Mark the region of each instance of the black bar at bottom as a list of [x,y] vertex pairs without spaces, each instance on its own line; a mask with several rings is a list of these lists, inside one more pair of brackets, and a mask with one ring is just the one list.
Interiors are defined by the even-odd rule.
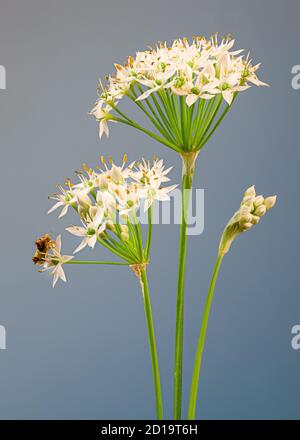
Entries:
[[131,439],[163,437],[172,439],[181,438],[200,438],[206,435],[219,434],[223,435],[227,434],[240,436],[244,434],[278,434],[282,433],[286,437],[288,432],[292,432],[296,429],[299,430],[299,421],[294,420],[290,421],[282,421],[278,420],[270,421],[239,420],[223,421],[172,421],[116,420],[36,420],[0,420],[0,436],[1,440],[9,440],[17,435],[20,439],[30,435],[30,439],[56,438],[58,435],[67,438],[72,437],[85,439],[104,439],[108,438],[123,439]]

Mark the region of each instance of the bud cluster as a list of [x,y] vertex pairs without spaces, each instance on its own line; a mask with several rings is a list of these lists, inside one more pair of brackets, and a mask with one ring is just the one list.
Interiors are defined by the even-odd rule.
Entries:
[[256,195],[255,187],[253,186],[247,189],[242,200],[240,207],[229,221],[224,230],[219,247],[219,255],[224,255],[228,252],[233,241],[239,234],[250,229],[255,225],[259,223],[261,219],[266,213],[269,210],[276,204],[276,196],[270,196],[266,198],[261,195]]

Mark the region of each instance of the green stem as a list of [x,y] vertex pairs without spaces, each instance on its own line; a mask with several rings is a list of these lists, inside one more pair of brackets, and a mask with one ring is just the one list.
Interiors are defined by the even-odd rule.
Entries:
[[[129,94],[128,92],[128,97],[143,111],[154,126],[158,131],[161,134],[168,140],[173,143],[174,143],[175,140],[172,136],[172,132],[169,131],[165,129],[162,122],[157,118],[153,118],[151,114],[146,110],[142,102],[136,100],[137,96],[135,92],[133,87],[131,88],[133,95]],[[145,101],[146,103],[146,98]]]
[[[163,129],[163,130],[167,132],[169,137],[170,137],[171,142],[176,144],[177,142],[175,134],[170,122],[164,113],[164,112],[158,104],[156,98],[154,98],[152,93],[149,97],[144,100],[150,111],[156,120]],[[152,100],[155,105],[158,112],[158,115],[157,113],[151,104],[150,99]],[[139,84],[138,86],[137,86],[139,90],[141,94],[142,92],[143,94],[143,90]]]
[[117,113],[118,113],[123,117],[121,118],[115,116],[111,117],[111,120],[113,120],[117,122],[120,122],[135,128],[145,133],[156,140],[160,143],[176,151],[179,151],[179,149],[176,145],[171,143],[166,139],[161,137],[150,131],[131,120],[118,110],[116,106],[113,106]]
[[175,345],[174,376],[174,419],[177,420],[181,418],[182,392],[182,375],[183,353],[183,339],[184,317],[184,297],[185,275],[187,244],[187,233],[186,235],[189,206],[190,192],[192,188],[194,170],[194,166],[197,153],[187,153],[182,155],[183,166],[182,181],[182,217],[180,229],[180,240],[179,245],[178,268],[177,294],[176,305],[176,322]]
[[129,256],[122,253],[124,252],[121,252],[112,245],[106,238],[102,239],[98,238],[97,241],[102,245],[113,253],[118,256],[122,259],[126,260],[130,263],[132,264],[132,261],[127,257]]
[[149,260],[151,243],[152,239],[152,206],[150,206],[148,210],[148,233],[145,248],[145,256],[147,261]]
[[71,260],[64,263],[65,264],[69,264],[88,265],[115,265],[124,266],[128,266],[130,265],[129,263],[117,262],[96,261],[83,261],[75,260]]
[[142,267],[140,275],[140,281],[146,319],[148,331],[149,343],[151,356],[155,395],[156,399],[156,405],[157,419],[162,421],[163,417],[163,403],[161,385],[158,358],[154,328],[152,313],[149,291],[146,269]]
[[197,147],[197,148],[201,149],[208,141],[213,134],[224,118],[231,107],[236,98],[238,94],[239,93],[235,93],[234,97],[231,104],[226,106],[221,115],[214,126],[204,139],[202,139],[200,143]]
[[223,256],[219,255],[216,261],[205,305],[203,313],[200,333],[198,341],[196,354],[195,358],[194,367],[190,392],[190,397],[188,413],[188,419],[194,421],[195,417],[197,398],[202,357],[205,344],[206,336],[207,329],[211,306],[213,298],[216,283],[220,267],[222,262]]
[[180,99],[180,109],[181,129],[184,149],[188,149],[187,130],[187,113],[185,100],[184,96],[180,96],[179,101]]

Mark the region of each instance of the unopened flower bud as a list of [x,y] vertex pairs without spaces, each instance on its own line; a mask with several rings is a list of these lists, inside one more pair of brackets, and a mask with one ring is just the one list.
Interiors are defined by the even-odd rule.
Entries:
[[240,218],[247,217],[251,214],[251,210],[250,207],[243,205],[242,204],[239,210],[239,212]]
[[121,235],[122,240],[124,241],[128,241],[129,239],[129,234],[125,232],[122,232]]
[[100,189],[104,189],[107,188],[108,183],[107,182],[107,178],[105,174],[100,174],[97,178],[97,183]]
[[245,231],[251,228],[253,225],[251,222],[246,222],[247,223],[243,223],[241,226],[241,228],[244,232]]
[[78,193],[77,195],[77,199],[78,203],[82,208],[87,209],[91,206],[91,201],[87,194],[83,193]]
[[259,206],[255,209],[254,214],[255,215],[256,215],[260,217],[264,216],[267,210],[265,205],[264,204]]
[[111,177],[114,182],[118,182],[122,181],[123,177],[122,176],[122,172],[121,168],[114,165],[112,165],[111,173]]
[[126,224],[128,220],[129,216],[126,214],[120,214],[119,218],[120,224]]
[[106,224],[106,228],[111,231],[114,232],[116,231],[115,225],[111,222],[109,222]]
[[253,185],[247,189],[244,194],[244,198],[249,196],[251,197],[255,197],[256,195],[255,186]]
[[123,234],[124,233],[128,234],[128,226],[124,224],[123,223],[120,227]]
[[260,220],[260,217],[255,215],[252,215],[252,223],[254,224],[258,224]]
[[265,205],[267,210],[268,210],[274,207],[274,206],[276,202],[277,196],[275,195],[276,196],[272,196],[265,198],[264,202],[264,206]]
[[89,211],[89,215],[92,220],[97,214],[98,212],[98,207],[96,206],[90,206]]
[[264,197],[261,195],[257,196],[256,196],[254,200],[254,207],[256,208],[264,203]]
[[252,216],[250,213],[249,215],[243,216],[241,217],[239,222],[240,226],[242,226],[247,223],[252,223]]
[[241,206],[247,206],[251,208],[252,210],[254,199],[254,197],[252,196],[248,196],[244,197],[242,201]]
[[78,214],[81,216],[79,217],[85,218],[88,212],[88,210],[80,205],[78,207]]

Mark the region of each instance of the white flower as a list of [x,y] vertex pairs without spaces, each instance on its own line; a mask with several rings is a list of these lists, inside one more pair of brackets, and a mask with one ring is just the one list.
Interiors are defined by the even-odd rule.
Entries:
[[93,219],[88,220],[84,221],[82,220],[83,227],[77,226],[72,226],[65,229],[73,235],[80,237],[84,237],[80,244],[75,250],[74,253],[77,253],[88,245],[89,247],[94,248],[98,239],[100,234],[104,231],[105,227],[105,223],[102,223],[104,213],[102,208],[98,208],[95,215]]
[[130,177],[131,177],[142,185],[153,185],[160,186],[162,182],[166,182],[170,180],[166,175],[171,171],[172,167],[165,170],[163,164],[163,160],[154,160],[152,167],[150,161],[146,161],[145,159],[142,159],[142,162],[138,163],[136,167],[132,169],[130,173]]
[[141,199],[138,185],[134,184],[127,184],[121,186],[117,188],[115,192],[116,198],[118,204],[118,208],[120,216],[125,216],[125,217],[129,216],[131,219],[134,218],[135,213],[138,209],[140,205],[140,199]]
[[102,208],[103,208],[104,212],[115,212],[117,206],[116,202],[116,198],[110,192],[106,190],[102,191],[97,191],[96,199],[97,205]]
[[63,208],[59,216],[59,218],[63,217],[67,212],[69,207],[72,206],[76,206],[76,196],[75,192],[70,189],[71,190],[66,190],[60,185],[59,184],[58,188],[61,192],[61,194],[55,194],[49,197],[49,198],[57,201],[48,211],[48,213],[51,213],[58,208],[63,206]]
[[251,85],[241,85],[242,81],[242,76],[243,72],[239,66],[237,69],[237,65],[240,66],[240,63],[233,62],[230,58],[229,53],[227,52],[220,55],[216,65],[216,73],[219,80],[218,88],[222,95],[225,101],[230,105],[235,93],[248,89]]
[[104,133],[108,138],[109,135],[108,120],[112,120],[112,116],[110,112],[112,108],[108,105],[102,106],[104,105],[102,100],[98,100],[95,105],[93,109],[89,113],[94,116],[99,122],[99,137],[101,138]]
[[73,192],[77,192],[77,191],[82,193],[89,194],[97,185],[96,178],[97,180],[97,173],[90,169],[89,170],[86,164],[84,164],[84,170],[86,171],[86,175],[82,172],[78,172],[76,173],[80,181],[80,183],[72,185],[72,188]]
[[174,74],[174,70],[170,71],[166,72],[168,73],[160,73],[158,72],[155,79],[139,79],[138,82],[143,85],[148,87],[148,90],[147,90],[141,95],[135,100],[138,101],[145,99],[149,97],[151,93],[156,92],[161,89],[164,88],[168,88],[172,87],[173,83],[173,81],[168,81],[170,77]]
[[155,186],[150,186],[141,191],[141,197],[145,198],[144,209],[145,213],[148,210],[155,200],[160,201],[166,201],[170,200],[170,198],[168,194],[172,191],[178,186],[176,185],[172,185],[172,186],[160,188],[156,188]]
[[148,210],[155,200],[161,201],[165,201],[170,200],[168,193],[177,187],[177,185],[166,187],[161,188],[161,184],[170,180],[166,175],[171,171],[172,167],[165,170],[162,160],[155,160],[151,167],[150,161],[143,159],[141,163],[137,166],[136,170],[132,170],[131,177],[141,185],[139,191],[140,197],[146,199],[144,206],[144,211]]
[[44,267],[43,271],[48,270],[52,271],[50,273],[53,277],[53,282],[52,286],[55,287],[56,283],[60,279],[66,283],[66,277],[62,265],[67,262],[74,258],[73,256],[61,255],[61,235],[58,235],[51,249],[52,253],[45,256],[45,260],[43,265]]
[[186,102],[189,107],[193,104],[200,98],[208,100],[214,97],[214,96],[217,92],[218,81],[216,78],[212,81],[208,82],[203,74],[201,74],[197,76],[195,83],[189,91],[187,95]]
[[[127,155],[125,154],[124,156],[122,165],[120,166],[115,165],[111,159],[111,166],[110,170],[106,164],[106,163],[103,158],[103,162],[105,166],[105,171],[102,171],[98,178],[103,178],[102,182],[102,186],[108,187],[109,183],[113,183],[118,185],[124,183],[125,179],[129,177],[132,169],[134,165],[134,161],[129,165],[126,168],[125,166],[127,159]],[[103,183],[105,179],[106,183]]]
[[244,61],[242,61],[244,67],[243,76],[244,80],[253,84],[257,86],[268,86],[268,84],[264,82],[260,81],[255,73],[258,69],[260,67],[261,63],[259,63],[254,66],[251,65],[251,61],[248,61],[248,59]]

